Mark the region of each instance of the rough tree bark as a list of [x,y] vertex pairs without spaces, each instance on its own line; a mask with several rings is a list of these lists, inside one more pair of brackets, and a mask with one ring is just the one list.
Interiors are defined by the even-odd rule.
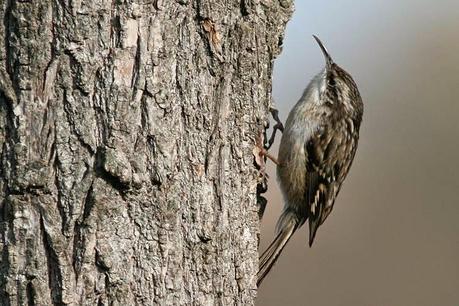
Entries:
[[253,305],[256,292],[258,225],[257,188],[259,173],[254,164],[252,152],[256,137],[267,119],[271,98],[271,77],[274,57],[279,53],[285,25],[292,11],[292,0],[155,0],[151,1],[75,0],[2,0],[0,10],[0,140],[1,159],[0,180],[0,305]]

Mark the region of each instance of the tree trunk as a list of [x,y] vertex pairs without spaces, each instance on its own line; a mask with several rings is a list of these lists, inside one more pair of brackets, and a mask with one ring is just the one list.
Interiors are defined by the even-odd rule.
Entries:
[[254,305],[258,261],[257,185],[260,177],[252,153],[256,138],[267,119],[271,98],[271,80],[273,60],[280,50],[284,28],[292,10],[292,0],[154,0],[150,1],[56,0],[52,1],[2,0],[0,10],[0,134],[1,165],[0,174],[0,305]]

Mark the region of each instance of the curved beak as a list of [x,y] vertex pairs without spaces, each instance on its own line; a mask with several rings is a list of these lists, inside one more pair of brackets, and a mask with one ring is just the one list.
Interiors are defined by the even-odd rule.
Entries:
[[326,62],[326,66],[328,71],[328,67],[329,69],[333,63],[333,61],[327,50],[321,41],[317,36],[313,35],[314,38],[318,44],[322,51],[324,55]]

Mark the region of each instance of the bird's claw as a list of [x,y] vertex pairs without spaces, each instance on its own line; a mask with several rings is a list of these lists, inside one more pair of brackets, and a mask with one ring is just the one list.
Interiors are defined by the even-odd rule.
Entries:
[[279,111],[278,110],[274,108],[270,108],[270,112],[272,116],[276,123],[273,127],[273,131],[269,140],[268,141],[266,148],[267,149],[269,149],[272,145],[274,143],[275,137],[277,130],[279,130],[282,132],[284,131],[284,127],[278,116]]

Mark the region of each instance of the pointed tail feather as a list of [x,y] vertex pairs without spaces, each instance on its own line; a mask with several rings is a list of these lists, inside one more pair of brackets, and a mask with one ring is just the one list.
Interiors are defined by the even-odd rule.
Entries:
[[297,219],[295,215],[290,211],[284,211],[278,223],[278,233],[273,241],[263,253],[260,258],[259,263],[259,271],[257,275],[257,285],[258,287],[269,272],[277,260],[281,253],[283,249],[289,240],[300,224]]

